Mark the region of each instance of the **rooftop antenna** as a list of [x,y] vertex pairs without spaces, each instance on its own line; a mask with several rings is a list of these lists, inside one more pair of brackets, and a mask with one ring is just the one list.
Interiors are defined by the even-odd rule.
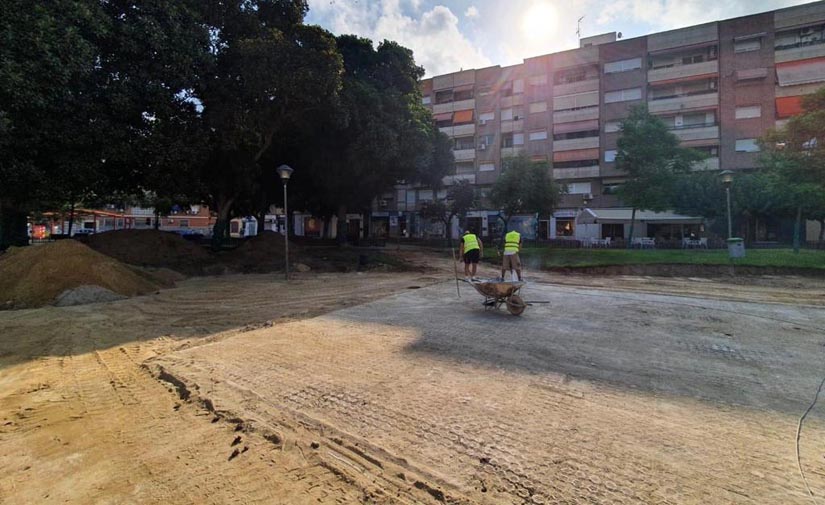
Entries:
[[579,17],[577,23],[577,28],[576,33],[579,39],[581,38],[581,21],[586,17],[584,16]]

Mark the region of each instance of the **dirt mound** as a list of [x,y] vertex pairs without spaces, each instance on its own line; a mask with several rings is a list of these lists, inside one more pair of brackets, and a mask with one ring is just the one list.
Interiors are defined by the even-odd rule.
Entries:
[[83,285],[75,288],[67,290],[60,294],[55,300],[54,305],[60,307],[115,301],[127,298],[126,297],[105,288],[99,286],[89,285]]
[[65,240],[47,244],[16,249],[0,256],[0,308],[30,308],[51,304],[61,293],[82,286],[99,286],[121,295],[130,296],[151,292],[163,286],[159,280],[97,252],[74,240]]
[[142,266],[167,268],[188,274],[196,274],[203,273],[205,267],[212,263],[212,257],[207,249],[186,240],[176,233],[153,230],[120,230],[89,236],[84,242],[97,251],[129,264]]
[[[226,261],[227,266],[232,270],[244,273],[265,273],[284,269],[284,237],[279,233],[265,230],[263,233],[248,239],[236,249],[228,254]],[[300,251],[300,247],[291,242],[289,244],[291,263],[295,261]]]

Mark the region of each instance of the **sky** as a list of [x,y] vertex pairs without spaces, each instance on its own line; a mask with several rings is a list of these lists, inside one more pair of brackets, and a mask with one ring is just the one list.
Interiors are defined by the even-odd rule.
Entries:
[[811,0],[576,0],[309,0],[310,11],[305,22],[319,25],[336,34],[354,34],[371,39],[376,44],[385,39],[394,40],[414,51],[416,62],[425,68],[427,77],[466,69],[519,64],[525,58],[578,47],[577,27],[579,18],[582,38],[616,30],[627,38],[806,3]]

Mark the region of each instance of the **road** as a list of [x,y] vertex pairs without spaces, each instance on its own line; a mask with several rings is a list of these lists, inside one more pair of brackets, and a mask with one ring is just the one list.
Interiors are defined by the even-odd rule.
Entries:
[[[109,304],[0,313],[0,502],[5,503],[692,503],[810,503],[797,468],[795,445],[796,425],[825,373],[825,313],[822,289],[740,286],[701,280],[595,279],[583,288],[577,279],[537,275],[525,298],[551,302],[530,307],[521,318],[482,309],[478,295],[464,287],[460,301],[441,273],[307,275],[288,288],[266,275],[190,279],[171,291]],[[816,495],[825,494],[825,406],[818,404],[807,418],[800,441],[802,466]]]

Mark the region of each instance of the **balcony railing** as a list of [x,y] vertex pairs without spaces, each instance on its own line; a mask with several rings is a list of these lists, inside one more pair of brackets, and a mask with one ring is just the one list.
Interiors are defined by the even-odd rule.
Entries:
[[648,70],[648,82],[652,83],[664,80],[684,78],[699,75],[718,73],[719,65],[717,60],[713,60],[698,63],[686,64],[680,64]]

